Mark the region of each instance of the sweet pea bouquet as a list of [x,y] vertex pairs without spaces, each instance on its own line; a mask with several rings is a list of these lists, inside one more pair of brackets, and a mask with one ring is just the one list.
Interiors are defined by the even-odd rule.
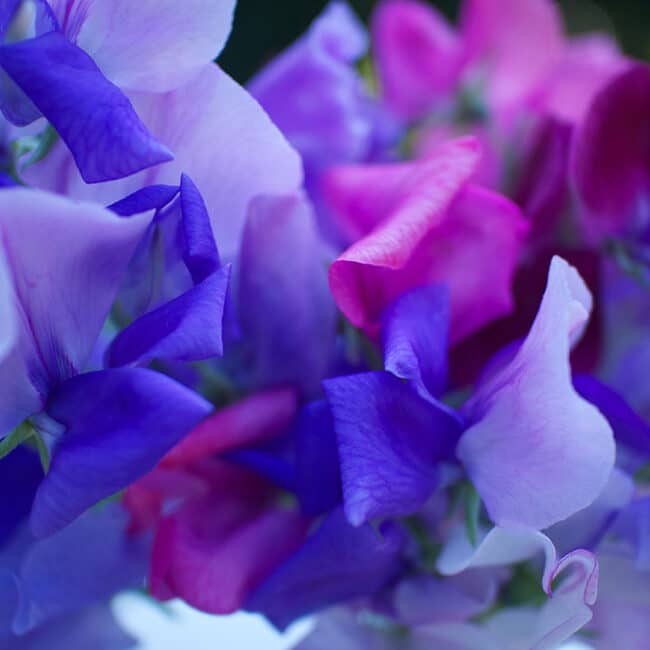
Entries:
[[236,0],[1,0],[0,19],[0,648],[9,650],[128,649],[135,644],[111,616],[110,600],[124,590],[140,590],[159,602],[177,598],[213,616],[244,610],[261,614],[281,631],[302,617],[312,617],[313,629],[295,650],[542,650],[580,638],[595,650],[646,650],[650,645],[650,239],[650,67],[627,57],[607,34],[569,35],[552,0],[463,0],[458,25],[421,0],[378,0],[367,29],[345,2],[333,0],[295,43],[264,66],[244,89],[214,63],[230,33]]

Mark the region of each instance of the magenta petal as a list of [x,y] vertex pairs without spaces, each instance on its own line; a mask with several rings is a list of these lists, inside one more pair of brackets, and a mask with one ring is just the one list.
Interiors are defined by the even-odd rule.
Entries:
[[543,85],[541,93],[542,108],[556,118],[573,125],[580,123],[597,92],[613,77],[625,67],[627,61],[612,37],[599,34],[591,34],[574,38],[568,43],[562,56],[549,78]]
[[308,523],[295,511],[266,506],[263,494],[254,486],[248,489],[236,485],[234,490],[189,502],[178,511],[161,522],[154,546],[151,571],[151,591],[157,598],[165,599],[178,595],[193,607],[214,614],[224,614],[233,612],[240,608],[253,589],[301,545]]
[[576,270],[559,257],[554,257],[551,263],[547,288],[533,326],[514,359],[481,386],[465,408],[469,421],[474,423],[462,436],[457,448],[457,454],[479,492],[493,521],[499,525],[520,525],[543,529],[568,517],[593,502],[607,483],[614,463],[615,449],[611,427],[599,411],[578,395],[572,386],[569,363],[570,346],[580,337],[591,310],[591,295]]
[[459,140],[443,146],[426,160],[413,164],[359,168],[349,168],[351,173],[336,172],[337,176],[330,176],[328,192],[332,203],[349,223],[358,222],[373,229],[341,255],[330,268],[330,287],[339,307],[352,323],[373,335],[378,331],[381,312],[398,296],[409,289],[431,283],[445,283],[449,286],[452,312],[451,339],[456,342],[491,320],[509,312],[512,306],[510,284],[526,228],[519,209],[504,197],[480,188],[465,185],[479,160],[474,140]]
[[572,163],[576,187],[584,209],[583,219],[586,230],[596,238],[619,233],[633,226],[635,219],[645,215],[644,207],[650,188],[650,123],[647,118],[650,108],[650,67],[642,64],[633,64],[617,76],[598,93],[575,136]]
[[434,101],[452,92],[460,74],[463,54],[460,38],[440,13],[430,6],[417,0],[385,0],[379,4],[373,16],[372,25],[373,49],[384,99],[395,114],[406,119],[418,118],[434,105]]

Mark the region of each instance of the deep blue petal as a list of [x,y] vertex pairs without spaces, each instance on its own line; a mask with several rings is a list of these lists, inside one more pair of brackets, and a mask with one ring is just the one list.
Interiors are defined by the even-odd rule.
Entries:
[[103,650],[131,650],[136,647],[136,641],[120,628],[114,618],[109,603],[88,608],[82,611],[53,620],[23,636],[13,638],[5,650],[53,650],[57,648]]
[[223,355],[223,315],[230,274],[230,266],[225,266],[208,277],[199,284],[174,299],[143,315],[122,331],[111,344],[106,357],[107,366],[114,367],[147,362],[157,358],[178,361],[197,361]]
[[458,420],[444,408],[422,399],[413,388],[391,374],[384,372],[372,372],[324,381],[324,389],[333,414],[340,460],[345,511],[349,521],[356,526],[376,517],[408,515],[418,510],[431,495],[438,483],[437,466],[440,461],[451,460],[461,431],[461,426]]
[[309,403],[301,412],[294,428],[297,450],[297,481],[296,490],[302,509],[306,514],[315,516],[323,514],[340,504],[342,495],[340,469],[337,442],[333,419],[328,404],[324,401]]
[[152,210],[157,210],[162,208],[168,204],[175,198],[179,191],[179,187],[167,185],[153,185],[138,190],[132,194],[108,206],[108,209],[119,215],[124,217],[131,216]]
[[409,380],[420,394],[426,399],[430,396],[437,397],[445,390],[447,379],[447,353],[449,318],[449,299],[447,286],[442,285],[429,285],[405,293],[390,305],[383,316],[383,337],[385,369],[400,378]]
[[219,269],[220,263],[218,251],[216,246],[208,212],[204,201],[196,186],[187,175],[183,174],[181,178],[180,192],[184,241],[183,259],[194,283],[199,283]]
[[247,610],[263,613],[273,624],[282,629],[301,616],[337,603],[373,594],[395,578],[402,568],[400,553],[404,540],[403,532],[394,524],[387,522],[382,527],[380,536],[369,526],[355,528],[348,524],[342,511],[338,509],[327,517],[316,532],[255,591],[245,604]]
[[31,509],[34,496],[43,475],[40,462],[37,454],[22,445],[0,461],[0,495],[2,495],[2,507],[0,511],[0,546],[6,542],[16,529],[27,517]]
[[150,544],[145,537],[138,538],[127,536],[128,516],[120,504],[112,503],[87,513],[64,530],[45,540],[37,540],[28,545],[16,571],[21,595],[20,607],[16,614],[13,626],[15,633],[22,634],[56,617],[81,610],[91,605],[105,602],[120,590],[141,588],[144,584],[148,567]]
[[36,38],[0,47],[0,65],[56,129],[70,149],[85,181],[91,183],[120,178],[174,158],[168,149],[156,141],[139,119],[128,99],[119,88],[107,80],[93,61],[84,51],[68,41],[59,32],[50,32]]
[[49,535],[64,527],[95,503],[116,493],[154,468],[158,461],[212,409],[211,405],[198,395],[167,377],[146,369],[118,369],[85,374],[66,381],[52,392],[47,408],[48,414],[67,428],[55,450],[50,469],[37,491],[31,516],[32,530],[39,537]]

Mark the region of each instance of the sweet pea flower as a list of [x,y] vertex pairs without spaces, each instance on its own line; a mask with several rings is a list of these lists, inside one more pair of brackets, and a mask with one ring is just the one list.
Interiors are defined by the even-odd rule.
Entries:
[[[75,198],[111,204],[148,185],[175,185],[182,173],[191,177],[206,202],[214,233],[224,259],[232,262],[237,253],[249,202],[255,195],[292,193],[302,185],[302,168],[300,159],[256,101],[213,62],[227,38],[234,4],[234,0],[193,0],[180,17],[176,3],[141,2],[135,12],[129,3],[88,3],[77,1],[57,3],[57,11],[62,20],[68,15],[67,29],[106,69],[106,74],[113,74],[147,131],[175,155],[172,162],[152,166],[140,173],[121,180],[88,186],[78,172],[71,154],[58,143],[46,158],[23,173],[25,183]],[[111,161],[110,157],[94,146],[91,151],[102,161]],[[161,55],[161,38],[165,45],[165,54]]]
[[[36,491],[31,516],[32,530],[41,537],[64,527],[93,504],[119,491],[152,468],[172,445],[212,410],[204,399],[164,375],[143,368],[127,367],[84,373],[136,246],[142,241],[152,218],[146,213],[124,219],[94,204],[74,202],[45,193],[23,189],[6,189],[0,199],[0,229],[2,233],[0,288],[6,308],[2,314],[0,371],[4,384],[0,433],[20,442],[21,430],[10,432],[24,421],[46,441],[52,455],[51,467]],[[142,316],[149,325],[143,328],[136,320],[122,335],[119,353],[125,363],[168,354],[173,356],[206,348],[188,335],[187,328],[205,306],[206,293],[196,306],[185,295]],[[202,249],[196,242],[213,242],[203,213],[208,240],[197,230],[187,243],[188,269],[202,266],[192,253]],[[195,206],[181,223],[201,224],[201,210]],[[215,298],[208,301],[208,306],[223,305],[223,280]],[[219,308],[213,314],[212,328],[220,329]]]
[[551,263],[547,288],[532,328],[517,352],[501,360],[477,387],[458,415],[437,400],[444,368],[440,363],[445,345],[443,331],[437,337],[427,330],[428,324],[438,322],[445,302],[429,287],[404,296],[387,318],[397,319],[385,340],[385,372],[367,373],[325,381],[325,389],[333,415],[340,454],[344,502],[348,520],[357,525],[376,517],[416,513],[439,485],[439,464],[453,462],[455,453],[481,497],[491,520],[499,526],[541,530],[565,519],[594,502],[605,486],[613,468],[615,451],[611,428],[599,411],[576,393],[572,386],[568,358],[571,344],[578,339],[590,314],[591,296],[576,271],[557,256]]
[[[195,2],[186,16],[180,19],[173,3],[139,3],[136,11],[127,3],[90,3],[83,0],[11,0],[3,4],[2,27],[3,45],[0,52],[0,65],[3,71],[2,111],[8,119],[18,125],[28,124],[44,114],[70,148],[82,175],[87,182],[100,182],[129,175],[172,158],[171,152],[153,137],[142,123],[124,91],[144,91],[166,92],[179,87],[219,53],[228,35],[235,2],[225,0],[217,3]],[[160,55],[161,37],[165,43],[165,55]]]
[[504,197],[472,184],[471,179],[480,158],[477,142],[472,139],[462,139],[440,145],[427,159],[411,162],[378,165],[344,166],[333,169],[326,177],[325,194],[344,231],[354,243],[335,260],[330,269],[330,288],[339,308],[353,324],[375,337],[378,332],[381,314],[390,302],[409,289],[435,282],[445,283],[449,286],[451,301],[451,340],[456,343],[492,320],[509,312],[512,307],[511,282],[527,229],[519,209]]

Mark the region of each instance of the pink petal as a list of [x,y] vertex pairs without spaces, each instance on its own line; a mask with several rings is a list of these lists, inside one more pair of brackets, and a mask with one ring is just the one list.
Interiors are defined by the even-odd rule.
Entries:
[[538,108],[546,111],[556,118],[577,125],[583,118],[596,93],[611,79],[627,65],[627,60],[621,52],[613,39],[606,35],[594,34],[575,38],[568,42],[562,56],[540,90],[540,104]]
[[469,66],[475,66],[486,78],[488,97],[491,104],[501,107],[524,99],[549,73],[563,52],[564,40],[562,22],[559,11],[551,0],[468,0],[464,4],[461,22]]
[[159,599],[180,597],[193,607],[214,614],[224,614],[233,612],[240,608],[248,595],[283,561],[302,544],[308,523],[295,510],[283,510],[269,505],[263,491],[253,486],[247,494],[228,491],[190,502],[180,510],[161,522],[154,545],[151,570],[151,591]]
[[448,283],[451,293],[452,315],[451,340],[457,341],[491,320],[508,312],[511,307],[510,284],[525,230],[525,224],[517,207],[501,196],[480,188],[464,185],[478,163],[478,152],[474,140],[454,141],[441,147],[428,159],[415,163],[343,168],[329,177],[327,190],[331,203],[342,217],[342,223],[348,225],[348,232],[359,231],[378,225],[341,255],[330,268],[330,287],[339,307],[352,323],[374,336],[378,332],[380,314],[390,302],[408,289],[434,282]]
[[462,47],[459,37],[440,13],[432,7],[417,0],[385,0],[377,6],[372,21],[373,48],[380,84],[385,101],[395,114],[406,119],[416,119],[431,108],[435,101],[452,92],[457,82],[462,62]]
[[290,389],[280,388],[257,393],[218,411],[203,421],[163,458],[160,465],[170,468],[186,466],[204,457],[272,439],[285,431],[294,418],[297,408],[297,398],[295,392]]

